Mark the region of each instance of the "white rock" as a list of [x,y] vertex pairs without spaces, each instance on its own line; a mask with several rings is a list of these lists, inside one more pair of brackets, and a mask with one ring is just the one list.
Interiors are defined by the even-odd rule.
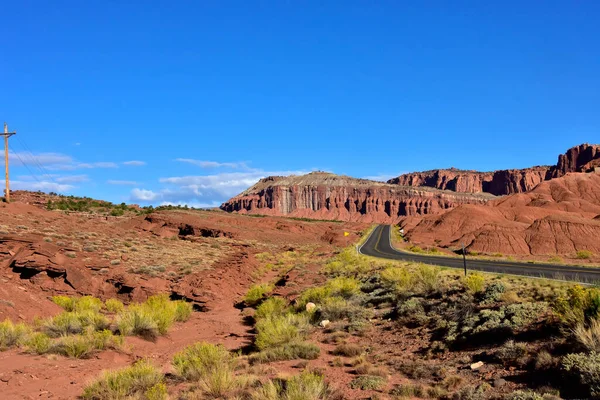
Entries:
[[310,312],[316,308],[316,305],[314,303],[310,302],[306,304],[306,311],[309,312]]
[[328,320],[325,320],[321,321],[319,325],[324,328],[328,326],[330,323],[330,321]]
[[477,370],[481,368],[484,364],[482,361],[480,361],[476,363],[470,365],[471,370]]

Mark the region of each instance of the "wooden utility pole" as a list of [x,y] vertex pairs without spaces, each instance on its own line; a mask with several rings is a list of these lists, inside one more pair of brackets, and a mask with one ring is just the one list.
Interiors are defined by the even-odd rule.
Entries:
[[7,203],[10,202],[10,196],[9,173],[9,168],[8,145],[8,138],[17,132],[8,132],[8,127],[7,123],[4,123],[4,132],[0,135],[4,136],[4,142],[5,164],[5,181],[6,179],[5,188],[5,200]]

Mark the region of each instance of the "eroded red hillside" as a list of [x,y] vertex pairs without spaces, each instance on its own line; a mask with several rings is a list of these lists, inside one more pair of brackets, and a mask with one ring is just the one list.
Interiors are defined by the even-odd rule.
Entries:
[[572,173],[559,178],[544,182],[528,193],[515,194],[481,205],[462,205],[442,215],[424,217],[417,223],[407,220],[405,226],[408,239],[413,242],[452,248],[457,247],[464,243],[470,251],[486,253],[495,253],[529,255],[559,255],[572,256],[579,251],[586,250],[600,255],[600,221],[598,217],[600,210],[600,173]]

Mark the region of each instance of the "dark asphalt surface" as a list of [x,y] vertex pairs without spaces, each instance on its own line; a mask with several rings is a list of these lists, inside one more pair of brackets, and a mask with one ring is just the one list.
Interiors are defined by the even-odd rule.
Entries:
[[[563,280],[578,281],[586,283],[595,283],[600,282],[600,268],[594,268],[549,264],[534,264],[503,261],[470,259],[467,255],[467,269],[498,273],[528,276]],[[359,252],[365,255],[382,258],[417,262],[459,269],[463,269],[463,258],[459,258],[418,254],[399,251],[393,248],[390,241],[390,225],[378,225],[364,244],[358,248]]]

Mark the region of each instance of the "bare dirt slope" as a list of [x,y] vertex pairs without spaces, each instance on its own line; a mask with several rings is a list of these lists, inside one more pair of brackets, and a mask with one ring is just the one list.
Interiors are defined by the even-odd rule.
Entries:
[[[40,356],[25,353],[22,348],[0,352],[0,390],[3,399],[41,398],[72,399],[80,395],[85,385],[103,370],[128,365],[139,358],[148,358],[169,372],[172,355],[190,344],[203,340],[222,344],[231,349],[239,349],[252,344],[253,334],[244,322],[241,310],[235,307],[252,284],[272,274],[257,259],[256,254],[283,255],[304,252],[313,255],[315,259],[331,257],[334,251],[356,241],[365,225],[345,223],[302,221],[269,217],[262,218],[231,215],[220,212],[180,211],[163,211],[131,217],[112,217],[44,210],[41,203],[34,205],[15,202],[0,205],[0,320],[29,323],[58,314],[62,310],[51,301],[51,296],[61,294],[72,296],[91,295],[104,299],[118,298],[125,302],[142,301],[151,294],[168,293],[175,299],[183,298],[194,303],[196,311],[187,323],[178,323],[168,335],[152,342],[129,336],[122,351],[103,351],[88,359],[72,359],[54,355]],[[293,264],[283,263],[282,268],[293,268]]]

